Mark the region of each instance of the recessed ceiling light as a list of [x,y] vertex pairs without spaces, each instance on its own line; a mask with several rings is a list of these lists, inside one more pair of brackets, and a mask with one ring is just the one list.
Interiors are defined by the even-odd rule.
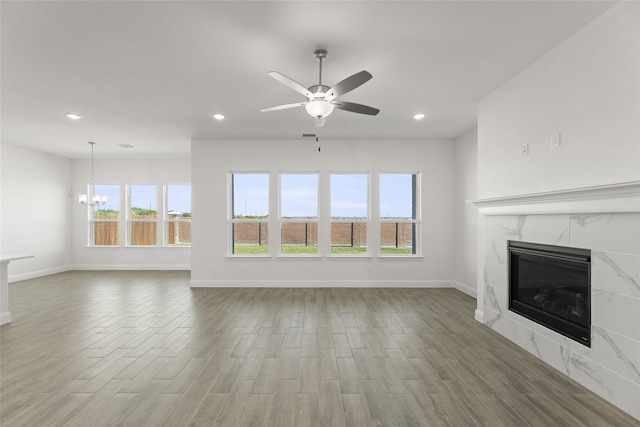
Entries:
[[66,113],[66,115],[69,119],[76,120],[80,119],[82,117],[78,114],[74,113]]
[[425,116],[425,114],[423,113],[418,113],[413,116],[414,119],[419,120],[423,119]]
[[222,114],[216,113],[218,114],[214,114],[213,117],[217,120],[222,120],[226,117]]

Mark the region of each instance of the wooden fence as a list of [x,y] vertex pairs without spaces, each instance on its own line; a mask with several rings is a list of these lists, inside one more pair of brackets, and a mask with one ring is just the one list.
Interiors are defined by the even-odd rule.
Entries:
[[[158,224],[156,215],[150,215],[148,216],[135,216],[136,221],[129,222],[130,227],[129,232],[131,246],[157,246],[157,231]],[[94,245],[99,246],[119,246],[120,224],[118,217],[115,215],[96,215],[93,225],[94,229]],[[168,228],[167,245],[186,245],[191,243],[191,220],[179,220],[181,221],[169,222]]]
[[[367,224],[354,222],[333,222],[331,226],[331,246],[359,247],[367,245]],[[317,223],[299,222],[291,222],[282,224],[281,239],[283,245],[291,245],[314,246],[318,244],[318,238]],[[381,247],[408,248],[413,247],[413,223],[381,223]],[[266,222],[251,222],[249,223],[235,223],[233,232],[234,240],[234,245],[268,245],[268,228]]]

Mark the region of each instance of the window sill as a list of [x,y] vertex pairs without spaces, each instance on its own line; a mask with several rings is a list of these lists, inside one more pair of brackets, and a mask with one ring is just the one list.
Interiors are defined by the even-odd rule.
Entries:
[[150,246],[152,245],[146,246],[141,245],[133,246],[108,245],[86,245],[85,248],[120,248],[124,249],[135,248],[144,248],[148,249],[149,248],[172,249],[184,249],[186,248],[190,250],[191,246]]
[[424,256],[420,255],[378,255],[377,259],[386,260],[401,259],[405,260],[414,259],[424,259]]
[[351,255],[339,254],[341,255],[336,254],[332,254],[327,256],[328,259],[370,259],[374,258],[372,255],[368,254],[356,255],[358,254]]
[[276,257],[276,258],[281,259],[322,259],[323,257],[322,255],[318,254],[281,254]]
[[251,259],[256,258],[263,259],[272,258],[272,256],[268,254],[245,254],[237,255],[233,254],[235,255],[227,255],[226,258],[229,259]]

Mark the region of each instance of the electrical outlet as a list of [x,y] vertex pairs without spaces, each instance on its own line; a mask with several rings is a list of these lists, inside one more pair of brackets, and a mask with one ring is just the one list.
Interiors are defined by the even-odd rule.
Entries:
[[524,143],[521,147],[521,152],[522,156],[527,156],[529,154],[529,150],[528,143]]
[[552,135],[550,140],[550,144],[551,148],[556,148],[560,147],[561,141],[561,135],[558,131],[558,133]]

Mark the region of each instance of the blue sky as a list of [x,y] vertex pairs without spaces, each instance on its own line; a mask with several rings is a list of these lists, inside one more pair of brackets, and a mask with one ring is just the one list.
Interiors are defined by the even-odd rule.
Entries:
[[[360,218],[367,216],[367,196],[368,174],[331,174],[330,182],[331,200],[331,217]],[[286,217],[318,217],[318,174],[281,174],[282,214]],[[268,215],[269,203],[268,184],[268,174],[234,174],[234,213],[238,215],[246,215],[263,216]],[[380,213],[381,217],[402,218],[412,218],[412,174],[380,174]],[[191,185],[171,184],[168,187],[168,209],[183,212],[191,212]],[[158,187],[154,185],[131,185],[131,206],[157,210],[157,195]],[[119,185],[101,185],[95,184],[95,194],[107,196],[107,204],[99,208],[119,210]]]
[[[318,217],[318,174],[281,174],[281,208],[283,217]],[[331,217],[367,217],[368,174],[331,174],[330,185],[331,191]],[[268,183],[268,174],[240,174],[234,174],[234,215],[268,216],[269,203]],[[380,174],[380,213],[382,217],[405,218],[412,218],[412,174]]]
[[191,185],[185,184],[170,184],[167,186],[168,208],[169,211],[175,210],[181,212],[192,212],[191,205]]
[[103,185],[95,184],[94,187],[94,195],[106,196],[107,200],[106,205],[100,205],[99,208],[102,209],[108,209],[118,211],[120,210],[119,185]]
[[[169,184],[167,189],[168,193],[168,209],[183,212],[191,212],[191,186],[187,184]],[[134,207],[157,210],[157,192],[162,190],[155,185],[131,185],[131,206]],[[120,210],[120,204],[119,185],[106,185],[96,184],[94,190],[96,195],[103,195],[107,197],[107,202],[105,206],[100,205],[100,209],[107,209]]]
[[368,218],[368,174],[331,174],[330,179],[331,203],[331,218]]
[[131,207],[136,207],[146,209],[157,210],[157,200],[158,196],[157,191],[157,186],[153,185],[131,185],[130,187]]
[[412,188],[412,174],[380,174],[380,216],[392,218],[412,218],[413,191]]
[[269,203],[268,196],[268,174],[233,174],[234,182],[234,215],[268,216]]
[[318,174],[281,174],[280,178],[281,186],[281,213],[283,217],[318,217]]

